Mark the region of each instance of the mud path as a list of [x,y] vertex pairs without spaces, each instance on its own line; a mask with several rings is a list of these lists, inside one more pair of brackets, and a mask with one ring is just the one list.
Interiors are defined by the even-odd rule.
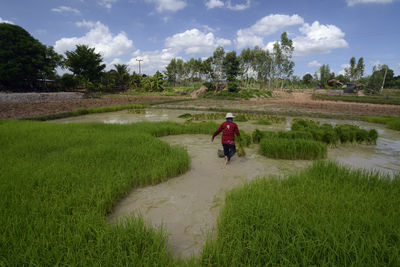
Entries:
[[211,143],[210,136],[202,135],[182,135],[160,138],[172,145],[183,145],[187,150],[191,159],[190,170],[183,175],[158,185],[134,190],[130,195],[120,202],[110,217],[112,221],[122,218],[133,213],[142,215],[145,219],[158,228],[162,223],[169,234],[169,246],[174,255],[180,257],[186,257],[199,254],[205,242],[208,233],[215,234],[217,217],[224,200],[226,192],[239,185],[258,176],[263,176],[271,174],[283,175],[310,164],[310,161],[281,161],[268,159],[256,153],[256,148],[246,149],[247,156],[243,158],[234,156],[229,165],[225,166],[223,159],[218,158],[216,151],[221,147],[218,139]]

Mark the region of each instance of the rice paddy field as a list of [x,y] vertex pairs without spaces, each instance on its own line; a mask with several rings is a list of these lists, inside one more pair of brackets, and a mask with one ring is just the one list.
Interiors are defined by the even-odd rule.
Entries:
[[[188,171],[191,166],[191,159],[183,146],[172,146],[158,137],[185,134],[211,136],[222,120],[209,121],[212,116],[193,111],[205,122],[191,122],[179,117],[186,112],[178,111],[139,110],[86,115],[49,122],[0,120],[0,211],[0,266],[54,266],[59,265],[82,266],[362,266],[400,266],[400,181],[398,159],[400,152],[399,134],[391,130],[382,130],[378,124],[370,123],[348,126],[352,122],[334,123],[327,127],[325,120],[315,124],[308,120],[278,119],[271,117],[247,116],[247,122],[238,123],[242,133],[241,146],[250,153],[246,156],[249,164],[255,152],[270,159],[271,164],[276,157],[267,154],[274,150],[284,155],[306,155],[310,166],[287,175],[267,176],[249,180],[227,193],[218,216],[216,235],[207,239],[200,254],[185,258],[176,257],[168,245],[169,229],[154,227],[138,214],[130,215],[114,223],[110,223],[108,217],[118,203],[132,191],[165,182]],[[348,158],[358,158],[361,165],[343,166],[339,162],[351,162]],[[275,163],[296,165],[297,156],[288,156],[288,160]],[[367,164],[372,167],[365,170],[353,168]],[[329,160],[310,162],[315,158],[327,158]],[[269,122],[264,124],[255,124],[261,120]],[[316,152],[316,157],[307,156]]]

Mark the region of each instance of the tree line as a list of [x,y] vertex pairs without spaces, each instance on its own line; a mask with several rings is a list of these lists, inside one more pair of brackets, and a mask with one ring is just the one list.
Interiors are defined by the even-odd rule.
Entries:
[[[95,48],[91,48],[85,45],[77,45],[73,51],[66,51],[65,56],[57,54],[52,47],[43,45],[20,26],[0,22],[0,91],[27,91],[84,90],[117,91],[131,89],[147,91],[163,91],[167,87],[185,86],[194,88],[202,84],[213,90],[225,87],[232,92],[236,92],[242,88],[270,89],[275,88],[310,88],[315,87],[328,88],[337,87],[337,85],[332,86],[329,81],[336,80],[344,84],[348,82],[364,84],[367,88],[381,89],[383,79],[386,87],[400,87],[400,76],[394,77],[394,72],[386,65],[379,65],[374,67],[372,75],[364,76],[365,65],[363,58],[351,58],[344,75],[336,75],[332,72],[327,64],[322,65],[314,75],[307,73],[301,78],[293,74],[295,65],[292,59],[294,51],[293,41],[289,39],[286,32],[282,33],[280,41],[274,43],[271,50],[258,47],[243,49],[239,55],[234,51],[226,52],[222,46],[217,47],[211,56],[205,59],[197,58],[192,58],[186,61],[180,58],[173,58],[162,72],[158,71],[153,75],[141,75],[131,72],[127,64],[114,64],[111,70],[105,71],[106,67],[100,54],[95,52]],[[66,73],[61,76],[57,75],[57,68],[67,69],[71,73]]]

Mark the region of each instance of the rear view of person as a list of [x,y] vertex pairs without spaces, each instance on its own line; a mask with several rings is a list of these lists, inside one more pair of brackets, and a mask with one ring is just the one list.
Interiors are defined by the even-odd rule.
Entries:
[[216,136],[221,132],[222,132],[222,136],[221,141],[223,146],[225,158],[225,164],[227,164],[235,153],[236,152],[236,148],[234,140],[235,140],[235,135],[240,136],[239,130],[237,124],[232,121],[234,117],[231,113],[227,113],[226,116],[226,121],[222,123],[215,133],[214,133],[212,137],[212,142]]

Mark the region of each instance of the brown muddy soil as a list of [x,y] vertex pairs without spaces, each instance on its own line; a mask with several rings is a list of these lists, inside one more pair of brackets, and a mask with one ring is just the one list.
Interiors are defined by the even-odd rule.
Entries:
[[[177,99],[172,97],[150,96],[108,96],[101,98],[84,99],[74,98],[70,98],[58,99],[54,102],[54,97],[43,99],[42,102],[34,102],[36,98],[30,102],[26,103],[28,95],[24,94],[20,94],[16,97],[14,96],[12,101],[8,103],[0,103],[0,119],[12,119],[28,118],[70,112],[78,109],[85,108],[101,107],[127,104],[148,103],[152,103]],[[20,101],[16,100],[19,96]],[[50,102],[45,100],[50,99]]]
[[[292,112],[298,112],[311,115],[316,113],[320,114],[357,116],[364,115],[383,115],[400,116],[400,105],[369,104],[363,103],[354,103],[334,101],[311,100],[312,91],[287,93],[282,91],[275,91],[272,98],[256,98],[248,100],[229,100],[197,99],[193,101],[164,105],[163,106],[170,108],[194,108],[198,109],[219,108],[224,108],[231,107],[235,109],[242,109],[260,111],[267,111],[285,114]],[[107,96],[97,99],[59,99],[55,102],[53,97],[48,101],[44,100],[41,102],[27,102],[25,94],[20,94],[20,98],[25,100],[22,101],[15,100],[15,95],[12,102],[0,101],[0,118],[29,118],[39,116],[69,112],[81,108],[86,108],[139,103],[151,103],[181,98],[185,97],[140,96],[129,96],[117,95]]]
[[268,111],[274,113],[286,115],[290,113],[292,114],[298,112],[304,115],[320,114],[335,115],[361,116],[364,115],[377,115],[400,116],[400,105],[369,104],[367,103],[354,103],[338,101],[311,100],[311,93],[274,93],[274,98],[255,98],[248,100],[224,100],[198,99],[194,101],[163,105],[163,106],[171,108],[194,108],[198,109],[221,108],[228,108],[258,111]]

